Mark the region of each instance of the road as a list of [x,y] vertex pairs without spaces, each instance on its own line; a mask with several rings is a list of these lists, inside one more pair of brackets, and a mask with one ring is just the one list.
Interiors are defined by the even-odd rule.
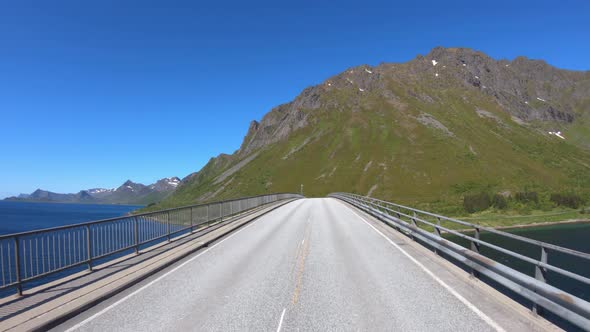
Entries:
[[492,320],[439,280],[416,261],[380,233],[357,212],[334,198],[296,200],[267,214],[208,248],[195,254],[174,267],[63,324],[56,330],[87,331],[183,331],[187,330],[210,331],[294,331],[390,330],[409,331],[491,331],[500,329]]

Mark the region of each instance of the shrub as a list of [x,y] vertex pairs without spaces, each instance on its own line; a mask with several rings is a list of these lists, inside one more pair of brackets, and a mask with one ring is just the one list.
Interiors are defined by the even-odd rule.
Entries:
[[547,199],[541,199],[540,202],[537,207],[538,209],[543,211],[546,212],[553,210],[554,206],[554,204],[550,201]]
[[531,207],[527,205],[523,205],[517,210],[519,214],[524,215],[528,215],[532,214],[532,209]]
[[492,205],[496,208],[502,210],[506,209],[508,206],[508,200],[503,195],[499,194],[495,194],[492,199]]
[[558,206],[564,206],[576,209],[580,207],[584,202],[584,200],[579,196],[575,194],[571,193],[562,194],[558,193],[555,193],[550,195],[550,200]]
[[485,210],[491,206],[491,199],[488,193],[483,192],[481,193],[464,195],[463,204],[464,208],[467,212],[472,213]]
[[538,204],[539,200],[537,192],[531,191],[525,191],[523,192],[517,192],[514,197],[517,202],[524,203],[524,204],[533,203]]

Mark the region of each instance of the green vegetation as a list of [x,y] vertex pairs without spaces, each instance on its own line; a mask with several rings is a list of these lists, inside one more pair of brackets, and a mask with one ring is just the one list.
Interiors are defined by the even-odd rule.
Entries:
[[531,203],[538,204],[539,200],[538,193],[533,191],[526,191],[526,190],[523,192],[517,192],[514,197],[515,201],[524,204],[533,204]]
[[487,209],[492,205],[492,201],[489,194],[483,192],[476,194],[469,194],[464,196],[463,205],[466,212],[473,213],[480,211],[483,211]]
[[[367,195],[451,216],[502,224],[563,220],[579,214],[577,208],[590,199],[590,137],[588,112],[590,101],[579,102],[574,108],[579,120],[570,124],[563,122],[526,122],[516,119],[495,99],[494,95],[479,88],[468,88],[454,75],[436,79],[433,73],[424,74],[406,64],[397,64],[388,72],[382,71],[377,81],[364,91],[340,78],[343,83],[336,87],[338,77],[330,79],[334,86],[315,87],[318,108],[297,108],[305,119],[305,125],[294,126],[286,138],[261,146],[249,154],[224,155],[213,159],[172,195],[149,210],[236,197],[275,192],[297,192],[303,183],[306,197],[324,196],[332,192],[343,191]],[[260,127],[262,131],[271,132],[286,114],[275,110],[270,113],[274,127]],[[226,177],[219,177],[253,153],[257,153],[253,159]],[[564,140],[546,133],[558,125],[568,138]],[[559,108],[570,99],[565,97],[551,101],[554,107]],[[543,108],[547,104],[531,98],[530,107]],[[535,87],[531,86],[527,94],[535,97]],[[301,99],[297,105],[309,105]],[[245,138],[245,144],[254,137]]]
[[573,193],[569,193],[563,194],[558,193],[554,194],[551,194],[550,199],[551,201],[559,206],[563,206],[568,207],[575,209],[579,208],[584,202],[583,198]]
[[485,226],[497,227],[506,226],[523,225],[540,223],[559,222],[569,220],[580,220],[588,219],[587,215],[581,214],[579,210],[557,208],[549,211],[533,210],[527,215],[522,215],[517,211],[509,211],[509,214],[504,211],[490,210],[480,213],[462,217],[458,218],[471,223],[479,224]]
[[[448,137],[440,130],[423,125],[415,120],[418,111],[398,110],[378,98],[372,102],[379,111],[316,110],[312,117],[313,124],[293,132],[288,140],[278,142],[262,149],[256,158],[223,181],[215,182],[216,177],[235,164],[230,161],[220,169],[208,164],[198,178],[179,188],[174,195],[159,204],[157,208],[197,203],[196,197],[203,201],[272,192],[297,191],[302,183],[308,196],[322,196],[335,191],[347,191],[366,195],[374,185],[372,196],[413,206],[437,203],[434,210],[440,212],[461,212],[462,197],[466,194],[477,194],[481,192],[515,192],[514,199],[523,204],[538,201],[538,194],[546,195],[568,188],[580,189],[582,195],[588,195],[583,188],[590,188],[590,173],[586,165],[590,165],[590,154],[574,145],[544,135],[515,123],[495,105],[478,96],[471,96],[464,102],[455,97],[459,91],[437,92],[445,102],[438,104],[425,104],[409,99],[415,106],[411,109],[421,109],[433,115],[453,133],[454,137]],[[503,123],[482,119],[474,112],[472,103],[486,104]],[[300,146],[296,153],[289,154],[294,148]],[[469,212],[480,211],[481,207],[474,210],[466,208]],[[493,204],[501,209],[500,201]],[[345,98],[337,95],[329,98]]]
[[495,194],[492,199],[492,206],[493,206],[499,210],[504,210],[508,208],[508,202],[507,198],[500,194]]
[[462,220],[473,221],[490,226],[504,226],[534,223],[563,221],[569,219],[581,219],[585,218],[586,208],[577,209],[583,205],[584,201],[580,196],[572,193],[566,194],[553,193],[549,195],[543,195],[539,196],[537,192],[523,191],[507,197],[501,194],[496,194],[488,201],[490,195],[487,193],[482,193],[464,196],[464,203],[465,211],[471,215],[458,214]]

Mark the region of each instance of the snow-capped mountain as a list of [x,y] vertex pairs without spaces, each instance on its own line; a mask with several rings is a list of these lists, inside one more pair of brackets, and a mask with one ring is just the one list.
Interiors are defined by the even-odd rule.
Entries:
[[91,189],[88,189],[87,192],[92,195],[97,195],[101,194],[110,193],[114,191],[115,189],[96,188],[95,188]]
[[176,189],[181,182],[181,180],[177,177],[171,177],[169,178],[164,178],[149,186],[150,189],[160,192],[165,191],[172,191]]
[[69,202],[73,203],[77,202],[94,203],[121,204],[148,204],[157,202],[171,194],[180,185],[181,181],[178,177],[169,177],[161,179],[151,185],[146,185],[128,180],[118,187],[110,189],[104,188],[94,188],[81,191],[75,194],[61,194],[39,189],[30,194],[22,194],[16,197],[11,197],[5,199],[7,200],[34,201],[53,202]]

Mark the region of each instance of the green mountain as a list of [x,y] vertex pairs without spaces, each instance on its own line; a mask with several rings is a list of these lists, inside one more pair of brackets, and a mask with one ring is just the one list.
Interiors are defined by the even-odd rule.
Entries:
[[519,57],[511,61],[493,59],[482,53],[470,49],[437,47],[425,56],[419,56],[406,63],[384,63],[374,67],[365,65],[354,67],[305,90],[291,102],[274,108],[258,122],[253,121],[239,150],[231,155],[223,154],[211,159],[203,169],[186,177],[176,191],[153,208],[160,208],[269,192],[299,191],[301,183],[307,196],[322,196],[335,191],[355,192],[407,204],[418,205],[429,203],[431,207],[460,206],[464,194],[484,191],[508,194],[525,190],[547,195],[556,192],[574,192],[588,198],[590,183],[590,73],[557,69],[542,61]]

